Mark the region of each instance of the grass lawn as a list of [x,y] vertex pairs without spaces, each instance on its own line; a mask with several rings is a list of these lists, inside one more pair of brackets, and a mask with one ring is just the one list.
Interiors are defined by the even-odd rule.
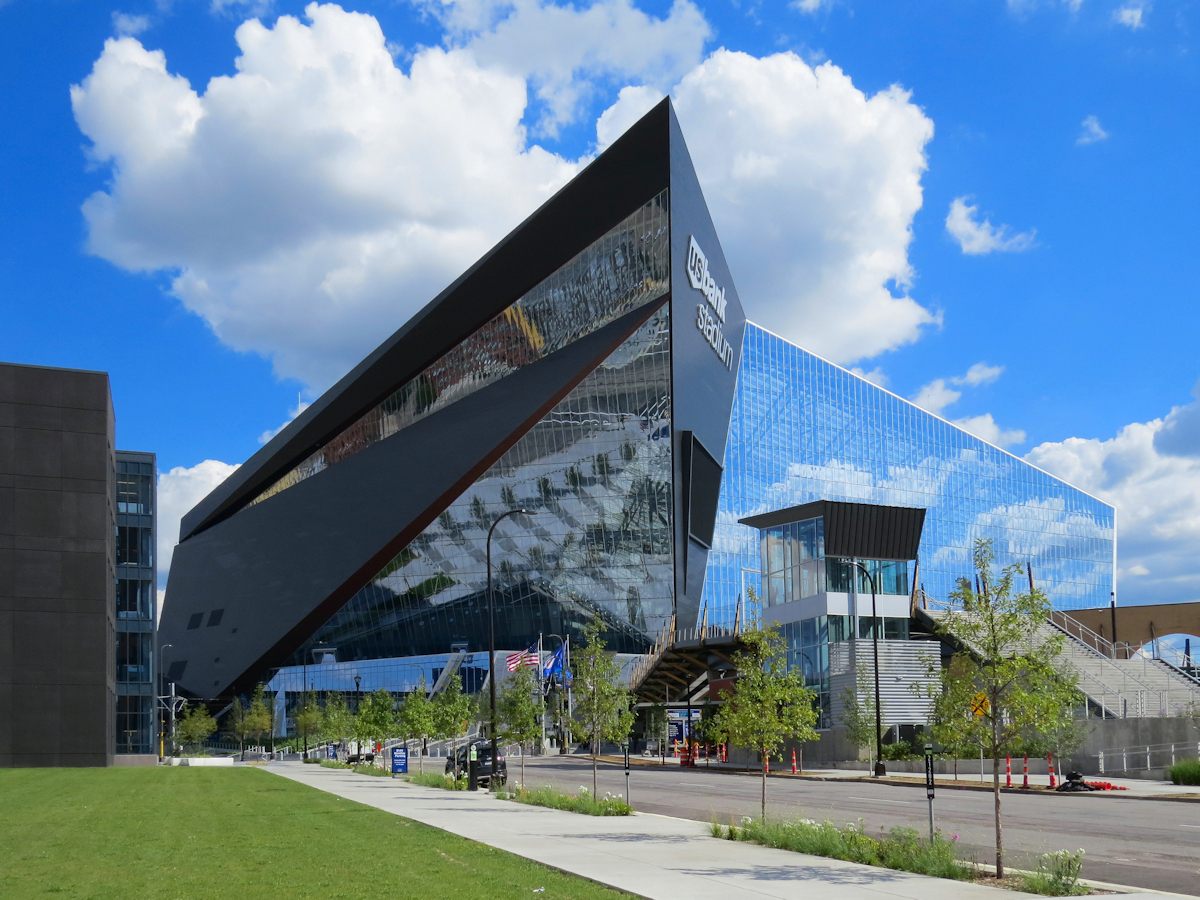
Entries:
[[0,770],[0,896],[15,898],[47,896],[137,898],[237,897],[241,900],[275,897],[574,898],[627,896],[492,848],[250,768],[155,768]]

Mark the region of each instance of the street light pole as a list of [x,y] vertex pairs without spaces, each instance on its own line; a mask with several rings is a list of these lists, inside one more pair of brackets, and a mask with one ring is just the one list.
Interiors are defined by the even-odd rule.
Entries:
[[[491,551],[491,541],[496,527],[503,519],[519,514],[528,514],[527,510],[522,508],[508,510],[496,517],[489,529],[486,540],[486,567],[489,627],[489,687],[491,762],[493,775],[498,769],[498,750],[496,712],[495,634],[494,607],[494,596],[492,578]],[[495,790],[494,779],[489,776],[489,788]]]
[[879,622],[876,609],[876,594],[875,581],[865,566],[855,558],[846,562],[848,566],[857,568],[866,576],[871,592],[873,659],[875,706],[876,734],[876,760],[874,770],[874,777],[881,777],[886,775],[886,768],[882,759],[882,735],[878,639]]
[[[561,673],[562,689],[555,691],[555,735],[559,742],[559,754],[565,753],[566,743],[563,725],[561,695],[565,688],[566,674],[568,670],[564,649],[564,654]],[[560,650],[565,646],[565,637],[552,633],[546,633],[545,637],[558,639]],[[551,675],[551,687],[553,690],[553,675]],[[545,715],[543,710],[543,721]]]

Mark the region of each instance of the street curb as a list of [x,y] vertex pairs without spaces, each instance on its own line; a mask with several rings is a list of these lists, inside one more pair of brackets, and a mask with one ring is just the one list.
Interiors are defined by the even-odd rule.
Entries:
[[[1051,797],[1071,796],[1104,797],[1145,801],[1163,801],[1187,803],[1200,803],[1200,796],[1156,795],[1135,794],[1127,791],[1057,792],[1046,786],[1038,785],[1028,789],[1001,787],[1000,792],[1004,794]],[[768,772],[769,778],[826,782],[888,784],[898,786],[924,788],[924,779],[914,775],[910,778],[891,776],[880,778],[867,774],[856,777],[823,776],[809,771],[794,775],[789,772]],[[758,777],[761,773],[753,769],[715,768],[698,765],[687,769],[692,773],[702,773]],[[935,789],[959,790],[991,793],[992,785],[936,781]],[[639,767],[671,768],[670,764],[662,766],[660,760],[648,761],[643,758],[631,758],[631,764],[640,759]],[[623,758],[601,755],[599,760],[623,767]],[[566,754],[563,758],[580,759],[573,754]]]

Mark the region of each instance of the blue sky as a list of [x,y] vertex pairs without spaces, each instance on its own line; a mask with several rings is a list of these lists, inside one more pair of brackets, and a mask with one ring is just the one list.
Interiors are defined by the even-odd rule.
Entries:
[[0,0],[0,256],[0,360],[110,371],[121,446],[159,453],[164,564],[176,519],[235,465],[507,231],[661,95],[672,94],[747,312],[756,321],[869,377],[1119,506],[1122,601],[1200,600],[1193,558],[1200,536],[1200,376],[1197,228],[1198,4],[1112,0],[980,0],[928,3],[583,0],[567,8],[542,0],[348,0],[340,5],[261,0]]

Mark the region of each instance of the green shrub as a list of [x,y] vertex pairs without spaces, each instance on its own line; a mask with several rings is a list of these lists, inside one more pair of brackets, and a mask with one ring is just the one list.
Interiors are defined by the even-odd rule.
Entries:
[[435,773],[410,773],[406,779],[411,783],[422,786],[449,790],[462,791],[467,789],[468,784],[466,775],[456,779],[452,775]]
[[322,759],[324,760],[320,760],[320,765],[325,768],[342,769],[349,769],[350,767],[347,763],[337,760]]
[[304,764],[317,764],[323,761],[319,758],[315,757],[307,757],[302,760]]
[[513,800],[517,802],[596,816],[623,816],[630,815],[633,809],[623,798],[607,793],[601,797],[593,797],[587,788],[581,787],[577,795],[567,794],[548,787],[531,789],[520,787],[513,792],[500,795],[505,799]]
[[1022,889],[1028,892],[1049,896],[1069,896],[1082,895],[1090,893],[1088,888],[1077,883],[1082,869],[1084,850],[1080,849],[1075,852],[1065,850],[1044,854],[1039,859],[1037,871],[1022,877]]
[[908,741],[902,740],[892,743],[882,745],[882,755],[884,760],[889,761],[899,761],[917,758],[920,754],[917,753],[915,749]]
[[1200,759],[1186,759],[1175,763],[1169,770],[1169,775],[1172,782],[1177,785],[1200,785]]
[[379,777],[390,777],[391,772],[381,767],[369,764],[353,765],[353,771],[358,774]]
[[914,829],[898,827],[885,836],[876,838],[866,834],[860,822],[839,826],[829,822],[817,823],[810,820],[775,822],[756,820],[744,821],[743,827],[729,826],[730,835],[770,847],[956,880],[970,880],[974,874],[973,867],[956,859],[954,851],[954,841],[936,833],[933,842],[921,838]]

